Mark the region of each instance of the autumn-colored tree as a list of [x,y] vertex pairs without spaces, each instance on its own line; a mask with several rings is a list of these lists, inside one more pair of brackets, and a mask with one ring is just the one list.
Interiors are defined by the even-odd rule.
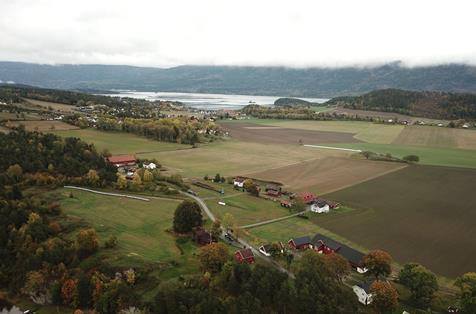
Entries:
[[369,270],[366,274],[370,275],[374,275],[377,279],[381,276],[387,277],[391,273],[391,269],[392,257],[386,252],[382,250],[372,250],[368,254],[364,256],[363,261],[364,266]]
[[69,279],[65,280],[62,286],[61,291],[62,299],[64,304],[69,305],[75,307],[78,305],[77,302],[77,280],[72,279]]
[[143,181],[146,182],[151,182],[154,178],[153,174],[149,170],[145,169],[143,175]]
[[236,224],[235,218],[234,218],[232,214],[228,213],[225,213],[223,217],[222,223],[223,227],[227,230],[230,230],[234,228]]
[[42,272],[38,271],[32,271],[27,274],[26,279],[25,285],[22,290],[23,293],[29,295],[32,300],[36,303],[44,303],[48,300],[45,300],[48,289],[48,284],[47,280],[45,276]]
[[23,170],[21,166],[17,164],[16,164],[8,167],[6,172],[7,176],[13,180],[18,182],[21,178],[23,174]]
[[211,228],[211,233],[214,238],[218,238],[220,236],[221,232],[221,223],[218,219],[214,221]]
[[84,258],[96,252],[99,246],[99,242],[97,234],[95,229],[91,228],[89,229],[84,229],[80,230],[76,237],[76,246],[79,258]]
[[214,273],[218,273],[228,259],[229,255],[228,248],[225,244],[221,243],[211,243],[211,244],[204,246],[200,249],[199,256],[200,264],[202,269],[209,272]]
[[99,175],[98,175],[96,170],[92,169],[90,169],[87,174],[86,176],[88,183],[89,184],[94,187],[98,186],[99,184],[99,179],[100,181]]
[[370,288],[372,295],[372,305],[378,313],[392,313],[398,306],[398,293],[396,289],[388,282],[377,280],[372,283]]
[[476,313],[476,273],[472,272],[469,272],[460,277],[456,280],[455,284],[460,290],[459,297],[461,306],[464,313]]
[[343,257],[343,256],[339,254],[334,253],[332,254],[324,255],[324,261],[331,272],[337,279],[341,280],[346,276],[350,274],[351,270],[351,266],[348,261],[348,260]]
[[134,189],[135,190],[139,190],[141,185],[142,185],[142,181],[141,176],[137,173],[135,173],[133,177],[132,184],[132,185]]
[[117,188],[122,190],[126,189],[128,184],[127,181],[126,177],[122,175],[118,175],[117,177],[116,186]]

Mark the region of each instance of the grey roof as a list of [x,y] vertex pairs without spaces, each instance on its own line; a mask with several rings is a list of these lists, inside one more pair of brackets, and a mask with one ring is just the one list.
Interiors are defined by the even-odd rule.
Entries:
[[340,249],[336,252],[346,258],[352,265],[357,266],[361,265],[364,255],[364,254],[358,251],[343,244],[342,244]]
[[321,241],[328,247],[335,251],[336,251],[344,245],[332,239],[321,234],[317,234],[313,237],[312,242],[312,244],[317,246],[320,239],[320,241]]
[[309,236],[302,236],[304,237],[296,238],[292,239],[295,245],[298,246],[311,243],[311,240]]

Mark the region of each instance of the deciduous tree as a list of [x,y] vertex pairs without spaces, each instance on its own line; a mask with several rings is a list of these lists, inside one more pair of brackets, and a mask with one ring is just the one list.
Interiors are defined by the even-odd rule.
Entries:
[[375,280],[370,287],[372,295],[372,305],[378,313],[392,313],[398,306],[398,293],[396,289],[388,282],[381,281],[379,280]]
[[459,297],[462,309],[464,313],[476,313],[476,273],[472,272],[469,272],[460,277],[456,280],[455,284],[460,290]]
[[208,271],[212,273],[218,273],[222,268],[225,263],[228,259],[229,256],[228,247],[224,244],[220,242],[218,243],[212,243],[201,248],[200,247],[199,258],[201,267],[204,271]]
[[387,277],[391,273],[391,269],[392,257],[386,252],[382,250],[373,250],[363,257],[363,263],[368,270],[367,274],[374,275],[377,279],[381,276]]
[[421,307],[425,307],[429,306],[433,298],[434,294],[438,289],[438,286],[436,276],[430,271],[421,265],[416,263],[406,263],[402,269],[399,274],[399,281],[404,285],[409,288],[412,294],[411,299],[417,306]]
[[95,229],[91,228],[89,229],[84,229],[80,230],[76,237],[76,246],[79,258],[84,258],[96,252],[99,246],[99,242],[97,234]]
[[185,233],[190,232],[194,228],[202,225],[203,221],[202,220],[202,215],[200,207],[196,202],[187,200],[179,204],[174,214],[173,227],[175,232],[181,233]]

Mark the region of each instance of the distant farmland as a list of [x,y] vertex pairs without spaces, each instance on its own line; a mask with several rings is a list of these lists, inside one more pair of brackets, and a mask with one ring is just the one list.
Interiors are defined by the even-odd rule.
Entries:
[[419,262],[440,274],[450,277],[455,277],[476,268],[476,247],[473,242],[476,237],[475,223],[476,219],[476,170],[471,169],[425,166],[411,166],[384,176],[326,195],[327,197],[341,201],[346,205],[359,209],[338,215],[321,216],[316,223],[367,248],[381,248],[390,252],[399,263],[414,261]]

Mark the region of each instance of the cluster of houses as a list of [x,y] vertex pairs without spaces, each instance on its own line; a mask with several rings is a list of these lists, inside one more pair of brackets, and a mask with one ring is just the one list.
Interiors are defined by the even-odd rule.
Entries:
[[[365,273],[368,271],[363,264],[363,260],[364,254],[348,246],[321,234],[317,234],[313,237],[305,236],[288,240],[288,246],[293,250],[301,251],[311,249],[321,254],[339,254],[347,260],[354,270],[361,274]],[[357,296],[360,303],[367,305],[372,302],[372,295],[370,291],[370,282],[365,282],[354,285],[352,288],[354,292]]]
[[[138,167],[138,161],[135,155],[112,155],[114,156],[107,157],[108,161],[117,167],[119,172],[125,173],[126,179],[132,180],[136,171]],[[157,168],[156,164],[152,162],[145,162],[142,166],[144,169],[153,170]]]
[[[293,200],[298,198],[302,199],[307,206],[311,212],[320,213],[326,213],[330,211],[330,209],[335,209],[339,207],[339,203],[338,203],[318,197],[310,192],[290,193],[287,191],[283,191],[281,185],[273,183],[269,183],[265,185],[264,194],[269,197],[275,199],[279,199],[280,203],[282,207],[290,208],[294,206]],[[233,181],[234,187],[238,189],[244,189],[244,182],[248,179],[244,177],[236,177]]]

